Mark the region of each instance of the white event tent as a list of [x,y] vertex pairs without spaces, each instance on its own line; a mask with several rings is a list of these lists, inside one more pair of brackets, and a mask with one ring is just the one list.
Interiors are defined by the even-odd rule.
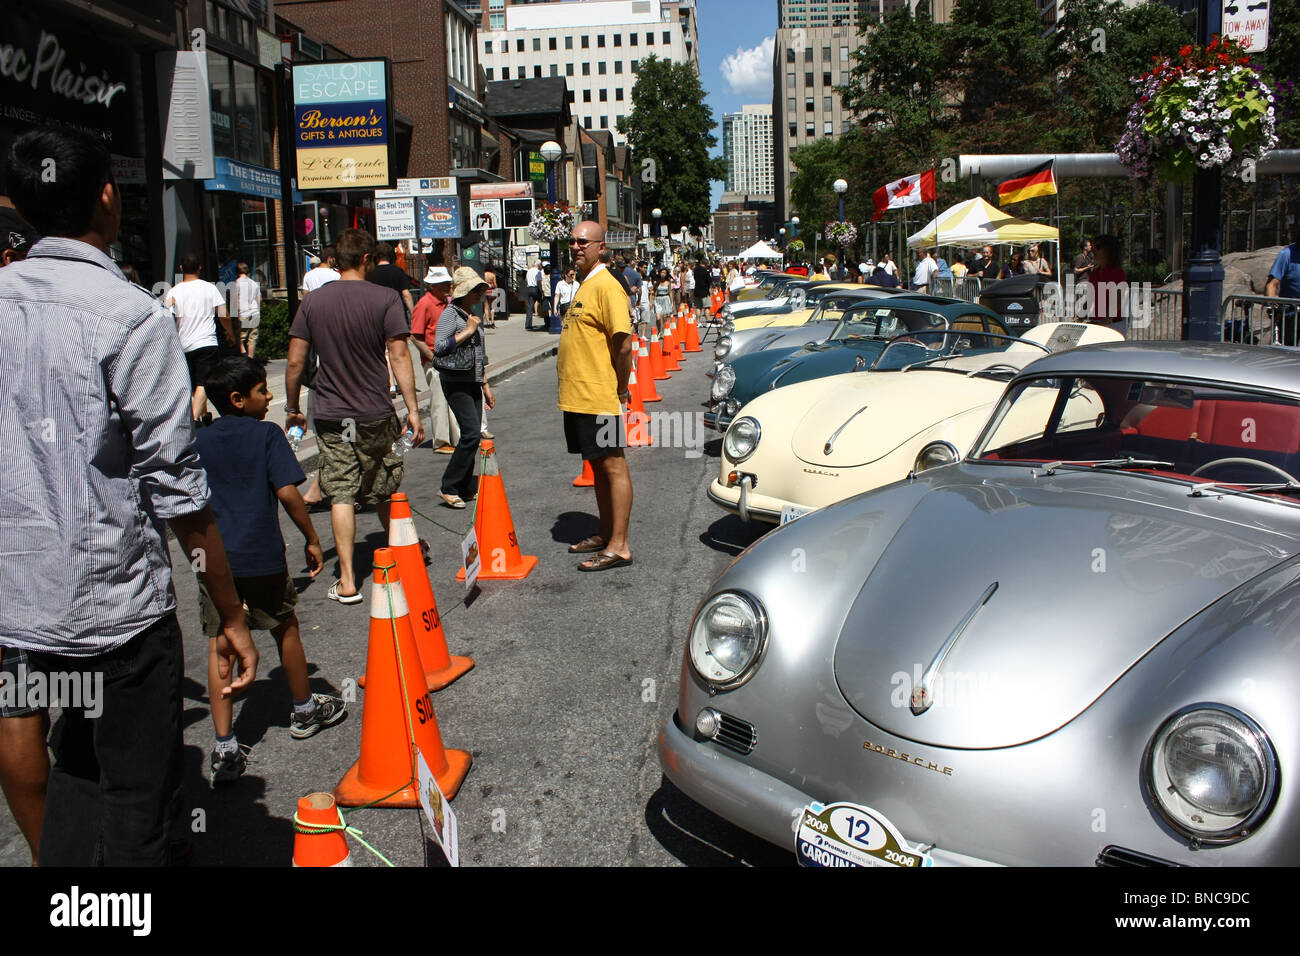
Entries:
[[782,253],[774,250],[763,241],[760,241],[738,254],[735,258],[747,260],[762,259],[783,259]]
[[1056,275],[1060,274],[1059,253],[1059,232],[1057,228],[1020,219],[992,205],[979,196],[952,206],[908,238],[907,243],[910,248],[946,245],[965,247],[978,247],[987,244],[1023,244],[1038,241],[1049,241],[1056,244]]

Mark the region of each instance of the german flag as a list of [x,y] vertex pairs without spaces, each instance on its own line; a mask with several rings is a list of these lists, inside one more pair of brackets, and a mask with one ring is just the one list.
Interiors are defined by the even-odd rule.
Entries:
[[1050,160],[1027,171],[998,182],[997,186],[999,205],[1004,206],[1040,196],[1055,195],[1057,190],[1054,172],[1054,160]]

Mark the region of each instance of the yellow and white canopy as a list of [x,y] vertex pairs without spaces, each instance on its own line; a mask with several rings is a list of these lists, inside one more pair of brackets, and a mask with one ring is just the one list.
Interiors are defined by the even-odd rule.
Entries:
[[1057,228],[1020,219],[992,205],[979,196],[957,204],[946,210],[920,230],[908,238],[908,246],[912,248],[939,245],[977,247],[986,244],[1019,244],[1037,241],[1057,241],[1060,235]]

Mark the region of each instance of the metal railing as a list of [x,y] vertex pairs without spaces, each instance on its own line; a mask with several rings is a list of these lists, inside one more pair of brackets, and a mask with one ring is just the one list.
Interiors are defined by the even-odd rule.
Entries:
[[1133,317],[1129,321],[1126,336],[1128,340],[1149,341],[1177,341],[1183,338],[1183,292],[1179,290],[1156,289],[1151,291],[1149,297],[1145,295],[1139,296]]
[[1223,341],[1246,344],[1295,346],[1300,345],[1300,299],[1238,294],[1225,296],[1220,313]]

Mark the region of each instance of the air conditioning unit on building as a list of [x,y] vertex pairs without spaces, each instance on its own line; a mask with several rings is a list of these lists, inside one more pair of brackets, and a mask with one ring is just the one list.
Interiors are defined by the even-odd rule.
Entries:
[[291,42],[295,60],[301,59],[324,60],[324,48],[322,44],[301,33],[293,33]]

